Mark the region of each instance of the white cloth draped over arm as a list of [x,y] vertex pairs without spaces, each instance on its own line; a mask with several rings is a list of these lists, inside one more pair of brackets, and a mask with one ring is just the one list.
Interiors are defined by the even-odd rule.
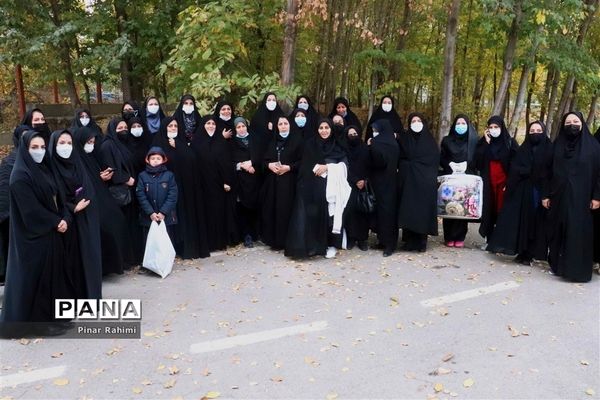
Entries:
[[326,197],[328,205],[329,216],[333,216],[333,224],[332,233],[337,234],[341,233],[343,212],[350,196],[351,188],[347,181],[347,168],[345,163],[342,162],[333,164],[327,164],[328,170],[326,188]]

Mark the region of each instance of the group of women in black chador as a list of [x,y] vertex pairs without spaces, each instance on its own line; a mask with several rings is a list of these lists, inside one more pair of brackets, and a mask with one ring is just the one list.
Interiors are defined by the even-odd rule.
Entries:
[[[403,250],[425,252],[429,235],[438,235],[437,204],[437,175],[451,174],[457,163],[466,163],[466,173],[480,175],[483,180],[483,214],[478,232],[487,239],[489,251],[517,255],[517,261],[529,264],[532,259],[548,260],[553,274],[579,282],[590,281],[593,262],[599,260],[600,229],[598,211],[600,204],[600,143],[590,133],[580,112],[570,112],[563,117],[557,139],[552,143],[541,120],[529,124],[525,140],[520,146],[510,135],[501,116],[491,116],[481,139],[466,115],[457,115],[439,147],[423,114],[409,114],[405,128],[390,96],[384,96],[366,126],[364,139],[362,125],[345,98],[336,98],[329,117],[323,119],[308,96],[298,96],[291,113],[285,116],[274,93],[266,93],[250,121],[235,115],[234,105],[226,101],[218,102],[212,115],[200,116],[193,96],[184,94],[172,116],[166,116],[157,97],[147,97],[142,107],[133,102],[124,102],[121,115],[111,120],[104,135],[88,109],[77,110],[71,126],[51,133],[40,109],[30,110],[14,133],[14,149],[0,164],[0,220],[3,270],[7,267],[2,321],[44,321],[53,319],[52,298],[101,298],[101,277],[141,263],[144,251],[144,237],[135,187],[149,148],[155,145],[163,149],[167,169],[173,173],[177,186],[176,223],[170,233],[176,253],[184,259],[207,257],[213,252],[241,242],[251,248],[256,239],[294,259],[316,255],[334,256],[339,248],[368,250],[369,231],[376,233],[377,245],[387,257],[395,251],[400,238]],[[463,248],[469,225],[465,220],[443,219],[444,241],[448,247]]]

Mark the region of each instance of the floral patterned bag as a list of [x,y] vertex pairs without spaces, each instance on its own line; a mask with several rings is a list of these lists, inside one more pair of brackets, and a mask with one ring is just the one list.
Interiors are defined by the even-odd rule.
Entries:
[[438,197],[437,201],[438,211],[438,215],[443,218],[462,219],[475,220],[480,219],[482,214],[483,190],[483,182],[480,176],[458,173],[448,175],[438,176]]

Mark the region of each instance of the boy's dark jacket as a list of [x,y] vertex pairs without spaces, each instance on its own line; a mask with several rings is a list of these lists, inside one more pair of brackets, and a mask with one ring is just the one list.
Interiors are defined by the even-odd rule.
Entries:
[[172,225],[177,223],[176,207],[178,192],[174,174],[164,168],[158,168],[162,171],[154,172],[144,171],[139,174],[136,190],[137,197],[140,207],[140,223],[145,226],[150,226],[151,222],[149,216],[153,213],[161,213],[166,216],[164,221],[167,226]]

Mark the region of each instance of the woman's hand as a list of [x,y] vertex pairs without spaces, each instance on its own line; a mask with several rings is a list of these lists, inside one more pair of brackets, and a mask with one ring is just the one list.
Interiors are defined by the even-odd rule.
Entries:
[[83,210],[84,209],[90,204],[90,200],[82,199],[77,203],[77,204],[74,209],[75,214],[76,213]]
[[130,177],[128,181],[127,180],[126,185],[130,187],[134,185],[135,183],[135,181],[133,177]]
[[288,165],[280,165],[278,175],[282,175],[290,171],[291,171],[291,167]]
[[222,134],[225,139],[230,139],[232,136],[232,131],[230,128],[229,130],[225,128],[224,130],[223,128]]
[[591,200],[590,207],[592,210],[596,210],[596,209],[600,208],[600,200]]
[[111,179],[114,173],[114,172],[110,167],[100,172],[100,177],[102,181],[107,181]]
[[317,164],[315,170],[314,168],[314,173],[316,176],[320,176],[327,172],[328,168],[327,165],[321,164]]
[[176,144],[175,139],[171,138],[169,138],[168,141],[169,145],[174,148],[176,148]]
[[224,189],[225,192],[229,192],[231,189],[231,187],[229,185],[225,184],[223,185]]
[[487,143],[490,144],[491,140],[491,136],[489,131],[490,130],[486,128],[484,132],[484,136]]
[[542,199],[542,206],[547,209],[549,209],[551,205],[551,203],[550,199],[546,198],[548,199]]
[[68,227],[68,225],[66,221],[65,220],[61,220],[57,226],[57,230],[59,233],[63,233],[67,231]]
[[279,173],[280,166],[281,164],[277,162],[271,162],[273,163],[269,163],[268,166],[269,170],[276,174],[280,174]]

